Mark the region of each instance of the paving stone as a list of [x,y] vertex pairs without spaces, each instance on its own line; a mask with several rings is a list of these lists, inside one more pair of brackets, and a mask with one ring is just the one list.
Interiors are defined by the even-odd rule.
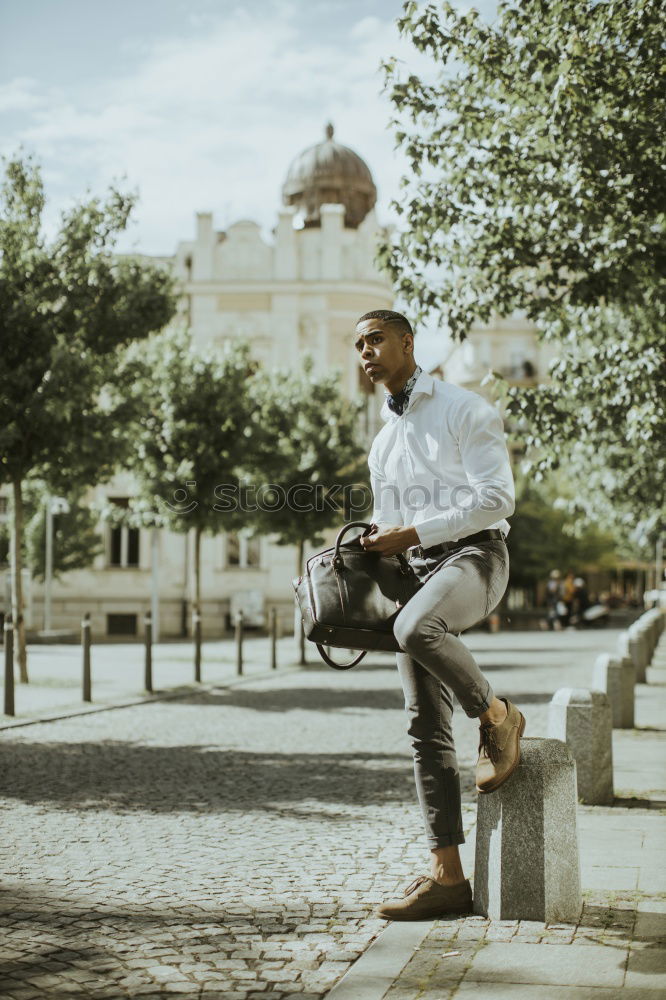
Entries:
[[[666,948],[657,948],[647,944],[642,947],[638,944],[630,949],[625,983],[627,987],[631,987],[664,991],[666,980]],[[663,936],[661,941],[663,945]]]
[[554,945],[548,948],[535,944],[490,942],[477,952],[465,977],[466,981],[499,983],[504,982],[543,985],[560,985],[621,988],[624,978],[624,966],[628,952],[623,949],[613,949],[597,945],[581,949],[576,945]]
[[[387,925],[371,915],[376,902],[395,895],[429,863],[414,788],[403,706],[395,666],[370,668],[340,675],[316,668],[233,690],[0,732],[0,762],[4,787],[0,807],[11,808],[11,834],[0,843],[0,865],[12,874],[11,905],[0,904],[0,936],[19,964],[21,1000],[82,996],[96,1000],[193,996],[216,1000],[319,1000]],[[420,966],[445,984],[455,969],[442,953],[459,948],[467,964],[477,947],[519,948],[532,937],[549,941],[548,951],[575,947],[586,952],[625,941],[626,928],[601,920],[573,945],[561,944],[544,925],[519,924],[510,943],[484,943],[488,921],[437,921]],[[537,674],[534,653],[507,655],[507,671],[494,667],[493,678],[503,690],[535,691],[539,699],[525,706],[530,733],[546,732],[545,692],[586,682],[596,649],[592,636],[574,635],[576,643],[590,642],[591,658],[552,656],[545,645]],[[457,708],[453,719],[461,771],[465,830],[476,816],[473,774],[478,731]],[[633,852],[635,828],[608,811],[608,847]],[[502,638],[478,636],[480,647],[488,641],[486,662],[496,664]],[[657,829],[646,815],[637,849],[646,841],[659,848]],[[59,973],[49,992],[29,984],[26,980],[42,973]],[[158,967],[177,970],[168,977],[142,983],[141,977]],[[450,994],[433,993],[429,985],[418,1000],[442,1000]],[[612,906],[637,906],[616,893]],[[224,962],[240,962],[240,967],[222,968]],[[262,969],[275,977],[258,979]]]

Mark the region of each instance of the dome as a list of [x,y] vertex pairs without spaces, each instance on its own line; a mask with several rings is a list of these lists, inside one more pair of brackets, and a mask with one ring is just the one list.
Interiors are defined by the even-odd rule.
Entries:
[[306,149],[292,162],[282,189],[282,196],[284,204],[295,206],[303,211],[305,227],[320,226],[320,206],[325,203],[343,204],[345,208],[345,227],[357,228],[375,204],[377,194],[370,170],[362,158],[352,150],[334,141],[334,127],[329,123],[326,127],[323,141]]

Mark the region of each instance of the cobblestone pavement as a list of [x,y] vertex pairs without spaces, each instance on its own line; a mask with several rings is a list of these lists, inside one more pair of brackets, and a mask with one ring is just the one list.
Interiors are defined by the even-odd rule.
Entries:
[[[397,676],[390,659],[380,658],[344,674],[318,666],[226,689],[0,732],[0,802],[3,812],[0,971],[0,996],[13,1000],[49,997],[119,998],[176,996],[228,1000],[314,1000],[327,992],[385,924],[370,915],[377,901],[397,892],[427,865]],[[544,735],[547,703],[555,687],[588,682],[594,655],[615,643],[615,633],[471,637],[469,641],[498,690],[509,692],[526,711],[531,735]],[[466,830],[474,820],[473,767],[477,730],[459,711],[455,720],[463,778]]]

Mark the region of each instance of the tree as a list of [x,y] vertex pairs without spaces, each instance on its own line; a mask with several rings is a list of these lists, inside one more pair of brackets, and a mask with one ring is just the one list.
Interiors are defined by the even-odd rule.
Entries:
[[661,307],[634,306],[629,310],[605,306],[580,311],[576,321],[568,315],[561,320],[561,347],[559,356],[550,366],[550,383],[522,390],[513,388],[508,391],[508,408],[531,456],[525,467],[540,482],[557,470],[565,471],[567,480],[579,484],[565,499],[568,517],[599,524],[619,534],[648,555],[650,545],[661,533],[666,513],[663,484],[666,479],[666,376],[663,347],[666,342],[666,325]]
[[[64,498],[67,502],[68,510],[53,514],[53,574],[56,579],[71,571],[90,567],[95,558],[104,550],[98,527],[98,513],[85,503],[85,496],[81,493],[71,493]],[[25,523],[26,561],[33,576],[41,582],[45,579],[46,521],[46,504],[51,495],[42,482],[28,480],[24,497]]]
[[405,216],[405,225],[382,250],[400,293],[423,315],[431,312],[446,320],[454,335],[465,336],[473,322],[520,309],[537,322],[554,307],[597,305],[602,298],[608,303],[642,303],[646,294],[658,299],[666,268],[664,226],[666,187],[663,182],[666,91],[663,85],[663,44],[666,8],[656,0],[636,0],[630,6],[620,0],[517,0],[499,4],[496,24],[486,24],[474,8],[461,15],[447,2],[440,12],[430,3],[422,11],[414,0],[408,0],[398,25],[420,51],[433,57],[433,81],[424,81],[412,74],[401,81],[396,59],[384,63],[389,93],[398,115],[393,119],[397,141],[406,152],[414,176],[403,180],[403,194],[394,209]]
[[117,510],[114,516],[136,526],[168,527],[171,531],[194,534],[194,580],[193,611],[198,617],[201,612],[201,536],[234,530],[246,524],[249,515],[239,506],[226,501],[240,495],[240,467],[252,455],[255,430],[252,419],[253,406],[248,389],[256,369],[246,344],[239,344],[222,357],[212,349],[205,352],[194,349],[189,332],[168,331],[128,350],[123,368],[124,377],[133,384],[132,394],[138,413],[135,426],[135,449],[129,465],[137,477],[139,495],[131,500],[127,514]]
[[[402,217],[401,227],[380,248],[379,257],[417,318],[431,317],[462,341],[473,324],[520,311],[536,323],[538,335],[565,345],[565,367],[553,369],[553,386],[509,393],[509,412],[522,420],[541,472],[563,463],[583,471],[593,458],[600,469],[584,481],[579,500],[583,509],[599,514],[599,490],[610,494],[604,513],[615,524],[620,503],[620,523],[642,523],[642,537],[654,534],[659,518],[650,507],[663,471],[656,447],[663,426],[666,371],[663,358],[666,258],[666,184],[666,90],[663,83],[663,40],[666,27],[666,8],[656,0],[606,0],[510,0],[499,5],[496,23],[486,24],[474,9],[460,15],[449,3],[422,7],[410,0],[398,25],[419,51],[432,57],[432,72],[426,80],[410,73],[403,79],[396,59],[384,63],[397,141],[407,155],[411,168],[394,208]],[[640,497],[627,489],[638,424],[649,431],[640,442]],[[585,401],[583,419],[576,419],[581,387]]]
[[123,347],[168,323],[175,310],[172,278],[161,268],[130,258],[118,258],[112,251],[118,234],[125,228],[136,198],[112,189],[105,203],[93,198],[76,205],[63,215],[59,231],[49,243],[41,230],[45,200],[40,171],[31,159],[5,161],[5,175],[0,191],[0,331],[3,347],[0,357],[0,482],[12,484],[13,574],[12,613],[17,633],[17,658],[22,682],[28,681],[21,575],[24,526],[23,489],[28,478],[41,478],[54,493],[69,493],[111,476],[127,452],[128,441],[123,431],[132,414],[125,389],[118,376],[118,356]]
[[[353,516],[359,518],[371,503],[365,454],[359,434],[363,404],[343,397],[339,391],[341,372],[333,371],[320,376],[314,374],[312,359],[306,355],[302,371],[281,370],[257,375],[253,389],[257,447],[246,470],[248,484],[261,501],[254,518],[255,530],[275,534],[277,543],[283,545],[292,544],[297,546],[296,575],[302,572],[305,542],[321,544],[325,530]],[[303,636],[301,632],[301,661],[304,662]]]
[[510,558],[512,586],[527,589],[533,592],[538,582],[544,580],[552,569],[571,570],[582,574],[591,566],[609,568],[615,564],[617,544],[614,538],[590,523],[574,532],[571,521],[566,511],[555,506],[553,491],[535,486],[531,480],[524,479],[517,484],[517,509],[511,520],[511,529],[507,539]]

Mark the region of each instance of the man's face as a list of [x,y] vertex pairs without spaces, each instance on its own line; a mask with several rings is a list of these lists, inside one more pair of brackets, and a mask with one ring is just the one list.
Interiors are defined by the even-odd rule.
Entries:
[[411,354],[412,338],[407,334],[401,332],[399,325],[374,319],[361,322],[357,325],[354,344],[361,364],[372,383],[384,383],[403,368],[409,360]]

